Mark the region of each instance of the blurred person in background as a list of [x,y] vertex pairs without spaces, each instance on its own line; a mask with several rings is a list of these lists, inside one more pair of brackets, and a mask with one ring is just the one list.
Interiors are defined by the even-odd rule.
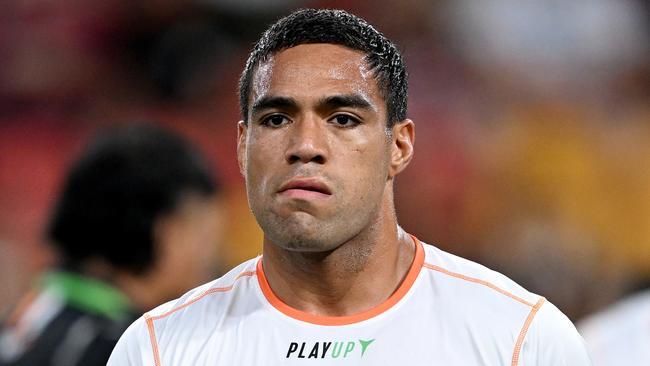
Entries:
[[592,356],[594,366],[643,365],[650,365],[650,288],[628,296],[607,308],[589,316],[578,323],[579,330],[584,337]]
[[171,131],[149,124],[134,124],[107,128],[95,137],[72,167],[51,217],[47,231],[48,240],[59,254],[59,264],[43,275],[35,289],[22,300],[0,329],[0,365],[105,365],[109,355],[121,333],[141,312],[155,305],[173,298],[211,277],[215,268],[215,247],[220,235],[221,208],[218,197],[218,185],[203,159],[189,143]]

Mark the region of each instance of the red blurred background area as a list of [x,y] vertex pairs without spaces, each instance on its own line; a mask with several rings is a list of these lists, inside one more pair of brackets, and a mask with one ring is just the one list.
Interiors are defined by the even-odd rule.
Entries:
[[0,312],[8,310],[40,270],[55,258],[43,239],[44,226],[67,167],[88,138],[99,126],[149,120],[171,127],[194,142],[208,156],[223,183],[227,211],[227,238],[215,249],[221,259],[215,275],[260,252],[261,233],[249,211],[236,161],[237,81],[252,43],[272,21],[298,7],[343,8],[364,17],[398,44],[404,55],[410,75],[409,117],[416,122],[416,154],[411,166],[398,178],[396,188],[398,217],[403,227],[423,240],[501,271],[533,291],[543,294],[574,319],[600,308],[650,280],[650,9],[647,2],[630,0],[560,2],[503,0],[489,3],[468,0],[442,1],[407,0],[396,5],[389,1],[343,1],[120,0],[7,0],[0,2]]

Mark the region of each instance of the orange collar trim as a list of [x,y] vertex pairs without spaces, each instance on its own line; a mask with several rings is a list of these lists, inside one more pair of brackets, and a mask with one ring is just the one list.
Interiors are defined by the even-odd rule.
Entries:
[[422,243],[414,236],[411,236],[414,242],[416,251],[412,264],[406,276],[396,291],[387,299],[382,303],[373,308],[357,314],[346,316],[321,316],[308,313],[291,307],[284,303],[274,294],[269,285],[263,270],[262,261],[261,257],[256,266],[256,270],[259,284],[264,295],[268,302],[275,308],[284,314],[292,318],[306,322],[319,325],[334,326],[346,325],[360,322],[375,317],[391,308],[401,300],[408,292],[417,278],[424,263],[424,251]]

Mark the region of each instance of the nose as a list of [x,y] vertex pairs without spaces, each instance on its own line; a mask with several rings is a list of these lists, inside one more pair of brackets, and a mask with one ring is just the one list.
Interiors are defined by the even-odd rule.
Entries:
[[326,123],[318,118],[311,118],[304,118],[292,124],[290,134],[288,147],[286,151],[286,159],[289,164],[293,164],[299,162],[306,164],[312,162],[319,164],[323,164],[327,161],[328,151],[328,138],[326,128]]

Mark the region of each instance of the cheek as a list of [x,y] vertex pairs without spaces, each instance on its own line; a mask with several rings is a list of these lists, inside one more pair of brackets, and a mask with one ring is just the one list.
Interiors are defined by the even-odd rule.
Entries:
[[345,175],[347,183],[345,185],[346,189],[346,205],[350,205],[354,207],[366,206],[368,201],[377,201],[382,194],[385,186],[387,172],[384,154],[371,144],[364,146],[358,145],[351,149],[342,158],[348,161],[341,169],[341,173]]
[[389,163],[389,152],[384,141],[376,141],[367,139],[353,145],[349,152],[347,159],[354,164],[350,173],[358,179],[370,184],[384,181],[386,177]]
[[249,141],[247,152],[246,181],[249,199],[257,200],[267,196],[268,191],[272,189],[273,185],[272,179],[282,165],[284,157],[281,147],[281,141],[278,139],[273,139],[265,136],[264,138],[251,137]]
[[247,168],[246,175],[248,180],[256,182],[258,180],[263,178],[265,174],[267,157],[273,155],[273,151],[268,151],[265,141],[255,137],[251,137],[248,142],[247,157]]

